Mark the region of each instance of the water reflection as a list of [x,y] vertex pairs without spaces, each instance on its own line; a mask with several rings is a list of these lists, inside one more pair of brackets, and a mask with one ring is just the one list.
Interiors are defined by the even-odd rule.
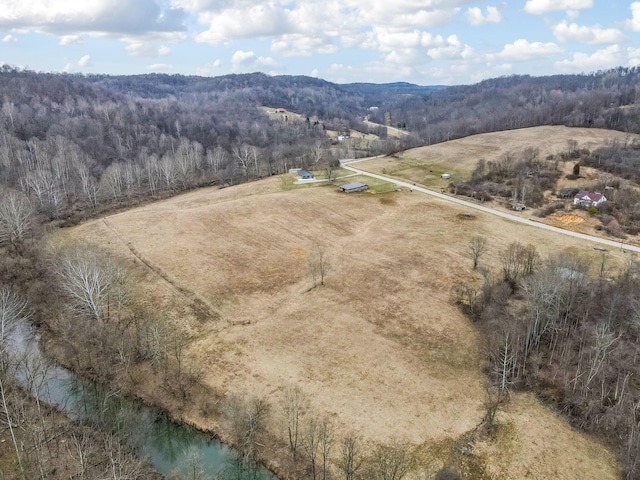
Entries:
[[10,347],[16,358],[20,359],[16,372],[16,377],[21,385],[35,398],[55,406],[76,422],[89,425],[104,432],[114,434],[142,457],[147,459],[155,470],[165,475],[177,475],[192,479],[196,473],[203,478],[213,478],[217,480],[277,480],[268,471],[243,458],[235,451],[199,431],[188,426],[171,421],[167,416],[115,391],[107,389],[96,383],[82,378],[48,360],[39,350],[39,339],[27,325],[21,325],[11,333]]

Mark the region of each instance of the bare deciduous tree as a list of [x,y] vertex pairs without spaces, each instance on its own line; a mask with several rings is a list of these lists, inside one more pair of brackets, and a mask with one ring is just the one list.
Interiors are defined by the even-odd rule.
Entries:
[[325,284],[325,279],[331,268],[325,251],[321,247],[317,247],[309,254],[309,267],[312,278],[313,289],[317,287],[319,281],[321,286]]
[[472,237],[468,246],[468,252],[472,259],[473,263],[473,270],[477,270],[479,260],[482,255],[486,252],[487,246],[487,241],[486,237],[477,235]]
[[287,387],[285,390],[282,404],[284,417],[286,422],[286,426],[289,446],[294,462],[297,461],[298,455],[301,420],[307,408],[307,400],[305,395],[300,387],[296,385]]
[[327,480],[329,471],[329,457],[334,441],[334,431],[333,426],[327,418],[323,418],[319,426],[319,444],[322,461],[322,480]]
[[503,277],[505,281],[512,283],[516,282],[522,275],[529,275],[535,272],[538,265],[539,256],[535,247],[530,244],[525,246],[517,242],[512,242],[507,248],[502,257],[503,273]]
[[27,233],[30,227],[33,210],[31,204],[26,196],[18,192],[10,191],[0,192],[0,243],[7,243],[12,245],[17,249]]
[[8,380],[13,376],[16,364],[15,360],[9,352],[7,348],[11,333],[17,328],[20,322],[25,321],[29,317],[31,312],[27,303],[15,294],[3,286],[0,290],[0,399],[5,421],[10,433],[20,471],[24,474],[24,467],[22,461],[22,451],[16,438],[14,413],[11,408],[10,403],[7,397]]
[[61,278],[61,288],[69,299],[72,309],[93,320],[104,321],[109,319],[114,312],[120,315],[121,309],[128,305],[129,295],[127,281],[128,276],[124,268],[95,249],[80,247],[75,247],[63,252],[60,259],[58,271]]
[[325,163],[324,169],[328,180],[332,182],[336,180],[337,173],[340,167],[340,164],[339,160],[331,159]]
[[370,472],[370,478],[380,480],[400,480],[406,476],[415,466],[415,458],[410,448],[409,444],[395,440],[388,444],[379,444],[374,450],[371,457]]
[[339,467],[343,473],[345,480],[353,480],[356,478],[364,463],[365,456],[364,458],[361,441],[357,436],[350,434],[343,439],[340,445],[340,457],[338,463]]
[[13,332],[20,322],[27,320],[31,315],[31,311],[28,303],[6,287],[0,287],[0,349],[4,349],[7,341],[12,332]]
[[304,441],[304,449],[309,465],[310,476],[312,480],[317,480],[317,456],[320,443],[320,426],[318,421],[312,417],[306,423],[303,441]]

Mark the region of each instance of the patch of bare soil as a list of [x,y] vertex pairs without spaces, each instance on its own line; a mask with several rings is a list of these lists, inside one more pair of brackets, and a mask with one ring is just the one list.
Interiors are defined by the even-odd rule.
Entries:
[[[563,250],[594,255],[588,242],[513,223],[479,212],[472,221],[460,217],[464,209],[435,198],[400,191],[383,194],[391,200],[381,203],[379,194],[347,195],[328,185],[282,191],[282,182],[276,177],[227,189],[204,189],[81,225],[65,233],[69,238],[99,244],[130,262],[143,296],[156,310],[180,323],[198,339],[190,346],[189,358],[206,368],[206,384],[220,394],[263,396],[273,407],[273,435],[283,436],[279,418],[284,388],[298,384],[310,399],[310,413],[332,419],[338,437],[354,431],[369,443],[399,439],[422,445],[454,439],[476,426],[482,417],[485,395],[481,339],[472,324],[451,303],[451,288],[459,281],[475,278],[466,251],[470,236],[480,234],[488,237],[490,248],[480,264],[498,270],[503,249],[516,239],[537,245],[542,254]],[[512,413],[519,449],[512,455],[487,457],[488,466],[514,479],[533,464],[520,452],[537,451],[540,465],[530,478],[541,478],[560,465],[577,469],[585,460],[600,466],[601,478],[615,478],[616,472],[609,453],[596,442],[577,433],[556,419],[535,431],[519,417],[537,419],[540,407],[535,400]],[[324,286],[312,289],[309,261],[313,253],[322,250],[331,267]],[[201,405],[191,405],[181,416],[203,428],[217,430],[216,420],[202,415]],[[197,300],[216,312],[209,318],[199,318],[189,306]],[[547,444],[573,442],[568,455],[559,447],[546,459]]]
[[571,213],[563,212],[557,212],[543,219],[543,223],[553,226],[577,232],[589,234],[596,234],[595,226],[601,223],[587,212],[580,210],[575,210]]

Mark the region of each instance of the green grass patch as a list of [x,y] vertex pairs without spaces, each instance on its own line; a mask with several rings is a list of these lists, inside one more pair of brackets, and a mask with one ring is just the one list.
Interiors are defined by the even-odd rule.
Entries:
[[314,185],[319,185],[316,183],[308,183],[296,184],[295,182],[298,178],[298,176],[293,174],[283,174],[281,177],[281,190],[286,191],[293,190],[303,188],[307,188]]
[[340,179],[336,182],[336,185],[345,185],[345,184],[357,182],[365,184],[369,187],[368,191],[378,193],[384,193],[396,191],[396,185],[393,183],[366,176],[367,175],[358,175],[351,177]]
[[[404,159],[401,161],[395,162],[382,168],[382,174],[398,177],[404,180],[424,186],[437,189],[441,187],[446,187],[452,180],[457,179],[461,180],[467,177],[467,172],[457,168],[448,168],[440,162],[429,163],[414,159]],[[451,174],[451,179],[446,180],[440,177],[445,173]]]

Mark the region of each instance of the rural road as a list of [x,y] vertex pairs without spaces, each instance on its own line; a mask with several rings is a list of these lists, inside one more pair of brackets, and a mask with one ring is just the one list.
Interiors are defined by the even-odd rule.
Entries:
[[632,252],[640,253],[640,247],[632,245],[628,245],[618,241],[610,240],[596,237],[589,235],[571,231],[548,225],[533,220],[497,210],[480,205],[454,197],[437,192],[417,185],[390,177],[369,172],[352,167],[349,165],[379,157],[370,157],[361,159],[349,159],[341,161],[342,167],[353,172],[385,181],[448,201],[454,203],[461,205],[467,208],[477,210],[494,215],[519,223],[574,237],[610,247],[623,249]]

